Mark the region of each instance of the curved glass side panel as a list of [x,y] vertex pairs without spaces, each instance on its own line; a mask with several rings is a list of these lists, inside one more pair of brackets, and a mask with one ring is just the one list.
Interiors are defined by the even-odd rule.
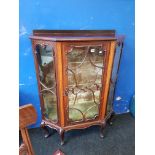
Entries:
[[89,120],[94,119],[99,115],[99,111],[100,99],[102,87],[102,81],[104,66],[104,51],[101,46],[72,46],[70,50],[68,51],[67,56],[68,65],[66,69],[68,73],[68,99],[69,121],[74,122],[85,121]]
[[112,72],[111,77],[111,79],[109,91],[107,103],[106,116],[108,117],[111,113],[113,110],[114,94],[115,96],[114,92],[115,94],[115,87],[117,80],[118,73],[120,60],[121,58],[122,48],[123,48],[122,44],[120,45],[118,45],[116,49],[114,60]]
[[39,76],[40,80],[39,82],[41,86],[41,91],[40,93],[42,94],[44,103],[45,110],[45,114],[46,118],[47,118],[54,122],[57,122],[57,106],[56,89],[55,71],[54,64],[54,57],[53,53],[54,53],[52,46],[46,45],[43,46],[38,44],[36,46],[36,52],[37,60],[39,67]]

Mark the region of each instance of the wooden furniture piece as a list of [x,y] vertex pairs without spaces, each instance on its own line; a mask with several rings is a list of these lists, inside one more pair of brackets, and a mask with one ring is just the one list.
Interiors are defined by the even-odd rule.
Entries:
[[[42,120],[41,126],[47,131],[45,138],[50,135],[48,131],[47,126],[58,131],[61,138],[61,144],[64,144],[64,132],[73,129],[83,129],[95,125],[101,126],[101,137],[103,137],[103,129],[107,121],[113,113],[111,102],[112,104],[111,98],[113,98],[114,90],[112,83],[116,83],[116,79],[109,80],[111,79],[112,69],[116,47],[122,45],[124,37],[115,35],[115,30],[67,30],[34,30],[31,37],[37,77],[39,93],[41,102]],[[119,60],[116,66],[119,66]],[[117,73],[119,67],[117,67],[116,72]],[[112,93],[108,93],[110,89]]]
[[28,105],[20,106],[19,109],[19,126],[21,133],[23,141],[23,145],[22,143],[19,150],[19,155],[34,155],[34,153],[31,143],[28,132],[27,127],[27,126],[31,125],[35,123],[37,119],[37,114],[33,106],[31,105],[33,104],[26,104]]
[[[26,104],[28,105],[20,106],[19,109],[19,125],[23,141],[23,142],[20,147],[19,151],[19,155],[35,155],[32,147],[28,132],[27,127],[28,126],[33,124],[36,123],[37,118],[37,114],[35,109],[32,104]],[[55,155],[66,155],[59,149],[57,150],[52,154]]]
[[123,50],[125,36],[118,36],[117,39],[117,44],[115,52],[115,54],[113,62],[113,66],[111,75],[110,84],[108,97],[107,104],[106,113],[106,117],[105,117],[107,121],[110,125],[112,125],[113,119],[115,115],[114,111],[113,110],[113,106],[115,91],[115,87],[117,83],[118,73],[119,71],[121,58]]

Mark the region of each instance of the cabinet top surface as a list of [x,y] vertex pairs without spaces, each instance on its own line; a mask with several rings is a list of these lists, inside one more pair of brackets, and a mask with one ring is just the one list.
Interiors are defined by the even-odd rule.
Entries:
[[115,34],[115,30],[33,30],[33,35],[30,36],[30,39],[48,40],[53,41],[83,41],[100,40],[116,40],[121,36],[116,36]]

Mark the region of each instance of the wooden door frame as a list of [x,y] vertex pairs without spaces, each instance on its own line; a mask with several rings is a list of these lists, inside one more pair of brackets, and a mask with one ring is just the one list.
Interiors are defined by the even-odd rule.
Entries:
[[[41,109],[42,120],[44,120],[56,125],[59,125],[60,123],[59,118],[60,120],[61,115],[59,113],[59,103],[58,99],[57,84],[58,80],[57,82],[57,75],[56,71],[57,73],[56,65],[57,67],[56,62],[56,52],[57,52],[55,48],[56,44],[55,46],[55,42],[48,41],[44,40],[40,40],[36,39],[38,40],[32,40],[32,48],[35,65],[36,73],[37,82],[38,90],[38,94],[40,99],[40,103]],[[47,117],[46,119],[44,112],[45,114],[45,109],[43,97],[41,93],[40,94],[41,90],[41,86],[39,80],[40,82],[39,73],[39,64],[38,64],[36,55],[35,50],[36,52],[35,48],[37,44],[42,45],[40,46],[45,45],[47,45],[45,44],[49,45],[54,48],[54,62],[55,74],[56,86],[56,90],[57,106],[57,122],[53,122],[53,121],[48,119]]]
[[[61,46],[62,46],[61,50],[62,54],[62,58],[63,78],[63,106],[64,112],[65,126],[78,126],[78,125],[82,127],[84,123],[85,124],[92,124],[92,122],[96,122],[98,125],[98,121],[102,120],[103,119],[102,114],[101,115],[103,108],[106,106],[101,104],[107,104],[103,100],[105,92],[103,91],[107,90],[107,88],[105,89],[102,87],[103,88],[101,92],[100,102],[99,109],[99,113],[97,118],[90,120],[89,120],[85,122],[81,121],[82,122],[68,122],[69,113],[67,111],[69,110],[67,109],[68,103],[68,96],[65,96],[64,92],[66,88],[67,86],[68,88],[68,77],[66,73],[65,69],[68,64],[66,55],[68,51],[69,46],[73,45],[78,45],[82,46],[83,45],[87,46],[88,45],[92,46],[96,45],[104,47],[105,43],[106,45],[107,52],[106,50],[103,62],[105,65],[102,76],[102,86],[106,86],[107,72],[109,61],[109,56],[111,52],[111,48],[110,50],[111,45],[111,41],[107,41],[109,40],[105,41],[93,41],[77,42],[78,41],[70,42],[63,42]],[[67,127],[66,129],[68,129]]]
[[107,103],[108,96],[110,84],[110,80],[112,71],[112,68],[114,60],[114,56],[116,47],[116,42],[117,44],[116,40],[114,41],[110,41],[110,48],[108,57],[108,61],[106,65],[106,69],[105,74],[106,74],[104,78],[104,84],[103,95],[102,93],[103,97],[102,102],[100,109],[100,120],[103,122],[105,122],[106,107]]

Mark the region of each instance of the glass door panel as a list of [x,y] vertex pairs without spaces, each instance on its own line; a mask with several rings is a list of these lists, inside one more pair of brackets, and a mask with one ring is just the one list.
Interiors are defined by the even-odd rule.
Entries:
[[113,110],[113,106],[115,91],[115,87],[117,80],[117,79],[119,68],[121,56],[123,46],[122,44],[117,46],[114,58],[113,67],[112,72],[110,85],[108,99],[107,103],[106,116],[108,116],[110,112],[111,113]]
[[57,106],[56,89],[55,71],[54,64],[54,52],[52,46],[46,45],[43,46],[39,44],[37,44],[36,47],[36,52],[37,60],[39,67],[39,76],[40,80],[39,82],[41,86],[41,92],[43,99],[45,111],[45,116],[52,121],[57,122]]
[[99,115],[99,108],[101,96],[102,86],[102,82],[104,67],[105,50],[104,50],[102,45],[94,45],[90,46],[86,45],[88,46],[72,46],[68,48],[71,50],[68,50],[67,55],[67,59],[68,65],[66,69],[66,70],[68,74],[68,85],[66,89],[66,91],[68,98],[68,103],[69,121],[74,122],[85,121],[89,120],[94,119]]

